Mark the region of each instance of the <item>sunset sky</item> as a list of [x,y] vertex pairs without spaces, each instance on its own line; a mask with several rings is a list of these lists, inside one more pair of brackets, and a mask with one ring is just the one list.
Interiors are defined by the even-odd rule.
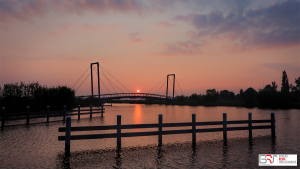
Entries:
[[[275,80],[280,91],[283,69],[287,72],[289,82],[295,85],[295,78],[300,77],[300,1],[292,0],[285,1],[279,0],[228,0],[224,1],[208,0],[154,0],[150,1],[130,0],[64,0],[0,0],[0,85],[24,81],[28,83],[36,80],[42,85],[52,86],[65,85],[72,87],[93,61],[98,63],[133,93],[138,89],[142,92],[148,92],[169,74],[175,74],[184,95],[189,95],[193,93],[204,94],[206,90],[214,88],[218,91],[226,89],[238,93],[240,89],[246,90],[249,86],[257,90]],[[89,77],[78,90],[75,95],[91,95]],[[101,75],[103,81],[109,89],[110,83]],[[176,94],[182,94],[176,82]],[[108,93],[105,89],[101,83],[101,93]],[[89,70],[77,85],[88,75]],[[159,94],[166,92],[164,87]]]

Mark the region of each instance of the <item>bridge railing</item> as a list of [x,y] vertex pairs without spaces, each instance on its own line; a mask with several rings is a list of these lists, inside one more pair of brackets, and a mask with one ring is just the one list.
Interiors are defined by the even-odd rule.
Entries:
[[[29,120],[31,119],[42,118],[47,118],[47,122],[49,122],[49,118],[52,117],[58,117],[62,116],[63,117],[63,121],[65,121],[65,117],[68,116],[76,115],[78,116],[78,120],[80,120],[80,116],[86,114],[90,114],[90,118],[92,118],[92,114],[96,114],[101,113],[102,117],[105,109],[103,106],[99,109],[93,109],[93,107],[94,106],[90,105],[90,109],[80,109],[80,105],[78,105],[78,110],[66,110],[66,106],[64,104],[64,108],[63,111],[50,111],[50,106],[47,106],[47,111],[37,112],[30,112],[30,106],[27,106],[26,111],[27,112],[17,113],[5,113],[5,107],[2,107],[1,116],[0,122],[1,121],[2,121],[2,125],[0,126],[4,127],[5,123],[5,121],[20,120],[26,119],[26,124],[29,124]],[[78,113],[73,113],[73,112],[77,112]],[[82,112],[86,112],[87,113],[82,113]]]
[[[100,95],[100,98],[118,98],[135,97],[142,97],[155,98],[166,99],[166,96],[164,95],[155,94],[147,93],[114,93],[112,94],[104,94]],[[78,96],[76,97],[86,98],[90,98],[92,97],[92,95],[88,95],[89,96]],[[99,95],[93,95],[94,98],[98,98]]]
[[[194,113],[192,116],[192,122],[178,123],[162,123],[162,114],[159,114],[159,118],[158,123],[152,124],[137,124],[121,125],[121,115],[117,115],[117,125],[99,126],[72,127],[71,126],[71,117],[67,117],[66,127],[60,127],[58,132],[65,132],[65,136],[58,136],[58,141],[65,141],[65,150],[70,151],[70,140],[98,139],[109,138],[117,138],[117,147],[121,149],[121,137],[151,136],[158,135],[158,145],[161,146],[162,144],[162,135],[192,133],[192,140],[194,144],[196,140],[196,133],[210,132],[214,132],[223,131],[223,139],[227,139],[227,131],[245,130],[249,130],[249,138],[252,138],[252,130],[257,129],[271,129],[271,133],[274,138],[275,134],[275,121],[274,114],[272,111],[271,115],[271,119],[263,120],[252,120],[252,113],[248,113],[248,120],[231,121],[227,121],[226,113],[223,113],[223,121],[201,122],[196,122],[196,116]],[[102,134],[80,135],[71,135],[71,131],[94,131],[96,130],[117,130],[117,133]],[[139,132],[122,133],[121,130],[124,129],[136,129],[140,128],[157,128],[157,131]],[[178,130],[171,130],[163,131],[163,127],[186,127],[191,125],[192,129]],[[211,125],[222,125],[222,128],[211,128],[197,129],[196,126],[208,126]],[[227,127],[227,124],[248,124],[248,127]],[[270,123],[270,125],[252,126],[256,123]]]

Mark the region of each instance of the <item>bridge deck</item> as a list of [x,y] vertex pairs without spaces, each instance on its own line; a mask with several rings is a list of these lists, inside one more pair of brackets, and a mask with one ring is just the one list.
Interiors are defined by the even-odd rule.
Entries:
[[[150,98],[158,100],[166,100],[166,97],[165,95],[161,95],[148,93],[115,93],[111,94],[104,94],[100,95],[100,99],[104,99],[102,98],[109,99],[114,99],[131,98]],[[89,100],[93,97],[90,95],[86,96],[76,96],[77,98],[81,98],[85,100]],[[94,99],[98,99],[98,95],[93,95]],[[167,99],[170,100],[173,98],[169,97]]]

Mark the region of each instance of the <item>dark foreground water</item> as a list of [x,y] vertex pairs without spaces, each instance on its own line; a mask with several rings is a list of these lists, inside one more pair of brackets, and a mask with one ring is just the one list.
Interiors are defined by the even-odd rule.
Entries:
[[[275,111],[276,127],[276,139],[271,139],[271,129],[253,130],[253,139],[249,140],[248,135],[248,131],[228,131],[228,140],[224,143],[222,132],[206,133],[197,134],[197,142],[194,146],[191,141],[191,134],[169,135],[163,137],[163,145],[161,148],[157,147],[158,136],[122,138],[122,150],[116,150],[116,139],[108,139],[86,140],[71,141],[71,152],[69,156],[64,155],[64,141],[57,141],[59,136],[65,133],[58,133],[58,128],[66,125],[60,120],[63,118],[50,118],[50,123],[45,123],[46,119],[41,119],[31,120],[29,126],[25,126],[26,120],[6,122],[6,125],[10,125],[0,131],[0,168],[259,168],[258,163],[258,154],[298,154],[298,166],[299,168],[300,144],[300,110],[290,110],[248,109],[244,108],[226,107],[202,107],[151,105],[116,104],[111,107],[106,106],[106,112],[103,117],[96,115],[90,120],[88,115],[82,116],[80,121],[77,120],[77,116],[72,116],[72,126],[81,126],[112,125],[116,124],[116,115],[122,115],[122,124],[137,124],[158,123],[158,114],[163,114],[163,122],[191,122],[192,114],[195,113],[197,121],[222,121],[222,113],[227,113],[227,120],[246,120],[248,117],[248,112],[252,112],[252,119],[270,119],[270,113]],[[113,131],[106,131],[94,132],[71,132],[77,135],[82,134],[108,133]],[[140,129],[122,130],[122,132],[144,131]]]

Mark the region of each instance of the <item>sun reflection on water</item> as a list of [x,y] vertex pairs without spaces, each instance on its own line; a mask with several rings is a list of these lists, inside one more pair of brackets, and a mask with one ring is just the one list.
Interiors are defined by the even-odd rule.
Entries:
[[133,118],[134,124],[141,124],[142,122],[143,117],[141,105],[135,105]]

